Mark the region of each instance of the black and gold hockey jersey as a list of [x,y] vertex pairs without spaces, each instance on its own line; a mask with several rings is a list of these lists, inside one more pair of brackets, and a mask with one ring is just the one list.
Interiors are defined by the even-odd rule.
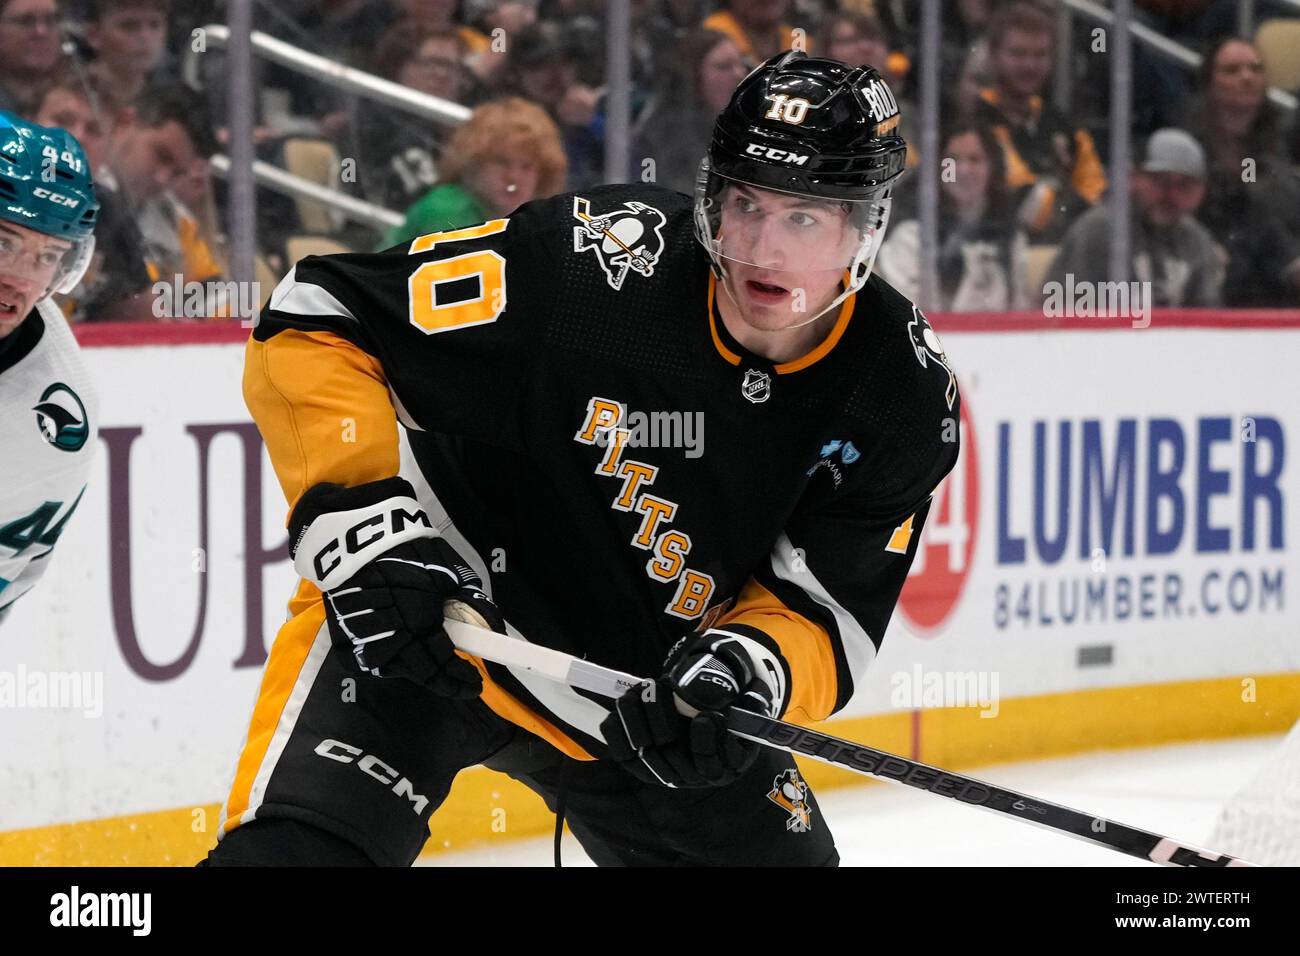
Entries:
[[[787,718],[821,720],[844,706],[877,651],[912,560],[932,492],[957,459],[957,384],[937,339],[919,310],[877,277],[845,301],[826,340],[797,360],[776,364],[749,352],[729,335],[717,313],[709,257],[693,236],[691,203],[685,196],[650,185],[620,185],[528,203],[510,217],[422,238],[384,253],[304,258],[276,289],[248,345],[244,390],[290,504],[317,481],[358,484],[400,473],[411,481],[442,533],[474,565],[510,624],[523,638],[642,676],[658,676],[669,648],[687,631],[710,626],[761,634],[780,647],[790,672]],[[580,759],[601,755],[602,704],[538,678],[481,662],[488,706]],[[319,593],[304,581],[290,610],[319,627]],[[290,620],[277,642],[306,639]]]

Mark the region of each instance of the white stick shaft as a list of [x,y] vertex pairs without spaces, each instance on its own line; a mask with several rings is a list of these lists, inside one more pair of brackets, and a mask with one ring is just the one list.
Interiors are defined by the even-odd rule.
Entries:
[[[849,741],[732,707],[728,713],[728,730],[757,743],[795,753],[891,783],[916,787],[975,806],[1123,853],[1167,865],[1196,866],[1253,866],[1245,861],[1054,804]],[[641,679],[554,650],[448,618],[443,622],[454,644],[466,653],[513,668],[527,670],[544,677],[608,697],[619,697],[629,688],[645,684]],[[984,800],[972,800],[970,793],[984,794]]]
[[445,627],[455,646],[469,654],[509,667],[526,670],[548,679],[593,692],[607,697],[616,698],[629,688],[644,683],[641,679],[629,674],[591,664],[564,652],[533,644],[466,623],[449,618],[444,620]]

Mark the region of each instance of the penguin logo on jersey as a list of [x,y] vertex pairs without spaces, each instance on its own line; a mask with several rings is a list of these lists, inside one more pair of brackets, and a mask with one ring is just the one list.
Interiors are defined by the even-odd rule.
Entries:
[[62,383],[53,383],[42,393],[40,401],[33,409],[36,413],[37,426],[45,440],[54,447],[67,452],[76,452],[84,446],[89,434],[88,416],[81,399],[70,387]]
[[913,317],[908,326],[908,331],[918,362],[925,369],[931,360],[947,373],[948,380],[945,394],[948,410],[952,409],[957,393],[956,378],[949,365],[940,340],[918,308],[913,304]]
[[633,271],[645,277],[651,276],[665,245],[661,230],[667,219],[660,210],[637,201],[626,201],[621,208],[598,216],[591,216],[589,200],[575,196],[573,214],[582,224],[574,228],[574,252],[594,251],[611,287],[616,291],[620,290],[629,272]]
[[771,392],[771,378],[768,373],[751,369],[746,372],[741,385],[742,394],[750,403],[758,404],[767,401]]
[[768,799],[787,812],[786,829],[794,833],[808,832],[811,828],[811,820],[812,810],[807,801],[808,787],[801,778],[797,769],[791,768],[784,771],[774,779],[773,788],[767,795]]

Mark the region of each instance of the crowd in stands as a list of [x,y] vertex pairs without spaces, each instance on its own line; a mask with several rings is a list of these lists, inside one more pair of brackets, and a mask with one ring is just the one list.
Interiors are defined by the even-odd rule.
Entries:
[[[606,3],[601,0],[255,0],[254,28],[307,51],[444,102],[443,116],[432,119],[338,88],[265,59],[254,59],[256,157],[386,211],[387,223],[348,215],[262,186],[257,190],[259,279],[273,282],[305,251],[370,251],[505,214],[524,201],[606,181]],[[74,132],[90,156],[103,209],[93,269],[62,305],[74,321],[159,320],[155,282],[218,283],[229,277],[225,182],[212,161],[228,144],[226,52],[204,29],[227,20],[225,0],[0,0],[0,108]],[[939,176],[937,309],[957,312],[1039,308],[1045,281],[1107,281],[1110,261],[1110,60],[1105,29],[1078,15],[1069,34],[1060,32],[1058,0],[944,0],[941,42],[940,163],[925,165]],[[1300,81],[1300,41],[1262,43],[1268,23],[1300,30],[1300,3],[1256,0],[1256,35],[1238,36],[1238,4],[1229,0],[1135,0],[1136,19],[1204,58],[1198,71],[1134,44],[1129,278],[1149,283],[1155,307],[1300,307],[1300,124],[1288,98]],[[911,167],[897,189],[877,272],[912,297],[922,289],[918,133],[920,4],[911,0],[630,0],[631,118],[624,180],[649,180],[689,194],[715,118],[737,83],[762,59],[789,48],[879,68],[899,100]],[[208,317],[231,315],[214,299]]]

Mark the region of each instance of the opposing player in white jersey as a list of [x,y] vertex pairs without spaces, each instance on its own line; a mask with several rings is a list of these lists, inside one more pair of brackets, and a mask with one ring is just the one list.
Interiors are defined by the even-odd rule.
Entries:
[[93,454],[98,409],[96,397],[75,340],[51,294],[70,292],[78,283],[93,253],[93,232],[99,209],[87,159],[77,139],[63,129],[40,127],[8,112],[0,112],[0,624],[18,599],[31,590],[50,562],[50,555],[84,491]]

